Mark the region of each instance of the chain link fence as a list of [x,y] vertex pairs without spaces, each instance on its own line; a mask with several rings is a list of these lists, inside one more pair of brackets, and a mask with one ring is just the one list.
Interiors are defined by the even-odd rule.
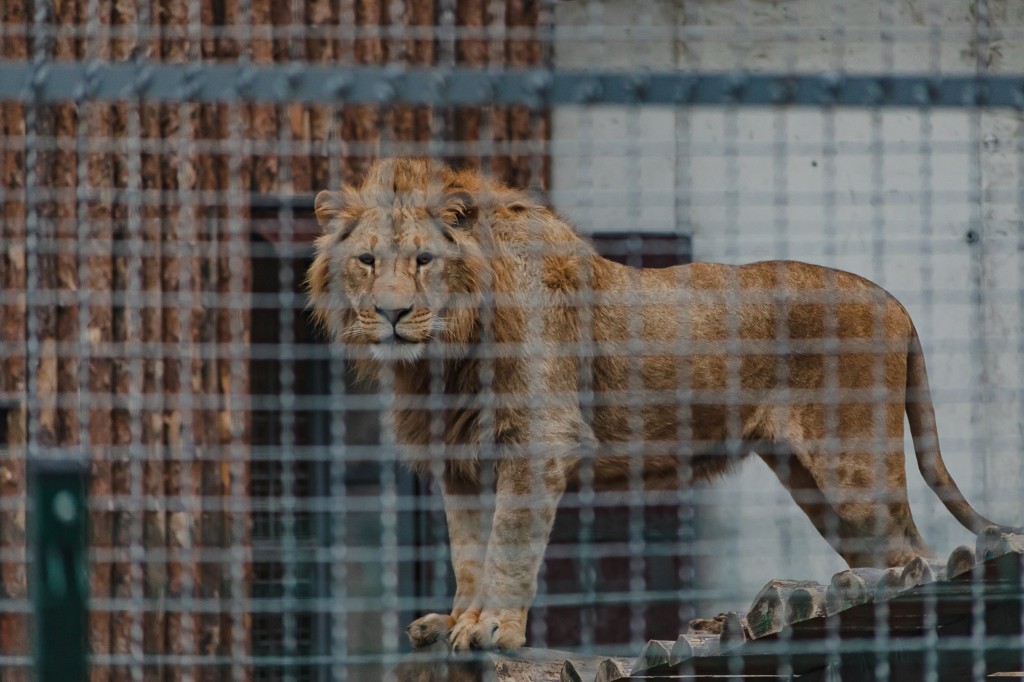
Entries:
[[[1023,671],[1021,538],[1005,527],[974,534],[960,526],[918,469],[900,396],[848,397],[892,357],[887,340],[844,351],[839,307],[865,304],[830,292],[815,300],[784,286],[727,294],[729,307],[831,305],[809,347],[780,317],[766,346],[751,339],[748,317],[728,315],[716,334],[644,335],[691,298],[650,299],[643,276],[690,291],[696,262],[803,261],[854,273],[885,287],[913,318],[927,364],[943,458],[964,496],[983,516],[1013,527],[1024,522],[1024,8],[1010,0],[708,2],[409,0],[214,1],[0,0],[0,677],[32,678],[29,572],[27,472],[30,461],[73,460],[88,467],[89,677],[94,680],[616,679],[771,675],[778,679],[962,680]],[[376,381],[360,381],[355,365],[366,345],[333,336],[314,320],[308,279],[319,235],[339,228],[316,211],[318,192],[372,184],[378,158],[421,157],[493,178],[543,216],[558,215],[606,260],[663,274],[617,271],[635,290],[615,307],[596,271],[581,270],[565,318],[589,332],[547,344],[577,368],[575,388],[560,392],[533,378],[523,408],[537,425],[558,396],[573,394],[582,449],[561,496],[523,632],[527,648],[511,659],[435,646],[414,655],[405,628],[421,615],[450,612],[457,584],[444,497],[447,421],[461,409],[492,411],[511,357],[536,357],[546,298],[520,299],[522,337],[494,337],[495,300],[483,295],[471,358],[485,358],[476,389],[460,404],[447,388],[454,366],[439,340],[424,353],[425,477],[409,472],[401,436],[386,427],[401,370],[389,364]],[[821,407],[820,433],[801,436],[827,444],[860,418],[836,406],[851,399],[882,427],[868,435],[908,454],[897,460],[830,459],[816,485],[798,482],[800,461],[776,446],[798,436],[756,437],[739,415],[752,398],[753,358],[772,358],[786,388],[757,400],[780,416]],[[886,555],[852,550],[847,508],[898,510],[908,497],[913,514],[898,567]],[[502,435],[482,427],[475,442],[484,506],[500,503]],[[619,309],[623,349],[602,351],[589,317]],[[823,361],[810,403],[786,376],[810,355]],[[535,226],[523,228],[532,287],[549,276]],[[434,180],[405,186],[388,175],[389,189],[422,214]],[[700,356],[720,358],[725,379],[717,389],[688,376]],[[660,452],[680,466],[652,491],[643,457]],[[617,489],[601,490],[602,446],[623,456]],[[670,405],[673,439],[644,430],[656,405]],[[686,369],[653,376],[647,365],[655,355]],[[601,377],[604,356],[621,359],[621,377]],[[392,262],[387,249],[371,253],[369,268]],[[340,302],[347,293],[337,276],[329,291]],[[489,198],[469,218],[493,216]],[[891,532],[882,512],[872,534]],[[320,241],[320,254],[347,246]],[[785,263],[765,276],[786,279]],[[808,499],[819,488],[840,497]]]

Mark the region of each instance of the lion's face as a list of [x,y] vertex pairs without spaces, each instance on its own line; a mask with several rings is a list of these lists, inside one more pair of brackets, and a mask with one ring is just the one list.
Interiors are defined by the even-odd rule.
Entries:
[[446,312],[451,294],[446,285],[445,267],[459,253],[452,242],[445,239],[424,210],[411,209],[371,208],[363,212],[349,235],[329,246],[332,282],[353,312],[341,334],[348,343],[368,343],[373,357],[379,360],[415,360],[422,356],[426,344],[444,329]]
[[466,210],[467,194],[448,190],[430,173],[433,169],[425,160],[421,165],[372,174],[360,190],[319,193],[315,208],[326,233],[317,240],[317,256],[310,270],[311,295],[316,312],[336,338],[346,344],[365,346],[373,359],[380,361],[414,361],[424,356],[429,343],[436,340],[451,341],[451,326],[463,326],[468,294],[472,293],[463,238],[457,233]]

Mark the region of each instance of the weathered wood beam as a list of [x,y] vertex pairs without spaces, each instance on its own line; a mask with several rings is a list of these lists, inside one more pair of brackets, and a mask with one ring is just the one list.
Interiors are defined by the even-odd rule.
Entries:
[[713,634],[707,634],[687,633],[680,636],[672,647],[670,654],[670,663],[674,664],[690,658],[713,656],[718,655],[721,650],[721,635]]
[[999,557],[1009,553],[1024,553],[1024,529],[1011,529],[995,526],[988,526],[977,536],[976,553],[978,561],[985,561]]
[[852,568],[837,573],[832,577],[826,593],[826,612],[830,615],[854,606],[873,601],[877,586],[886,569],[870,568]]
[[597,674],[594,679],[594,682],[613,682],[617,680],[626,679],[628,676],[621,662],[610,658],[604,660],[599,664]]
[[884,570],[877,584],[875,594],[875,600],[887,600],[893,598],[901,591],[902,587],[901,581],[902,577],[902,568],[889,568]]
[[720,642],[720,647],[723,651],[734,646],[736,646],[752,638],[749,627],[749,614],[737,612],[727,612],[723,621]]
[[[1012,643],[1019,641],[1021,624],[1019,595],[1005,589],[1018,583],[1024,551],[1017,550],[984,562],[974,573],[942,584],[932,583],[901,590],[902,568],[885,569],[875,573],[860,574],[862,568],[847,576],[878,578],[872,601],[878,601],[878,593],[891,589],[896,596],[886,604],[890,626],[899,639],[919,638],[928,632],[938,635],[940,658],[938,681],[954,682],[971,677],[978,653],[984,657],[986,675],[1020,668],[1019,648]],[[863,644],[866,637],[871,640],[879,617],[873,604],[863,604],[847,609],[839,618],[819,617],[796,623],[784,633],[776,633],[716,656],[698,657],[658,667],[648,679],[710,679],[736,676],[738,667],[741,675],[776,676],[782,674],[812,680],[870,678],[877,661],[877,653],[858,646],[841,647],[839,667],[829,671],[828,638],[838,637],[841,645]],[[927,651],[895,647],[889,657],[890,679],[923,680]],[[986,636],[995,637],[981,652],[975,651],[966,636],[970,634],[975,619],[965,616],[979,597],[985,605],[984,618]],[[800,642],[800,647],[783,657],[772,652],[771,646],[784,646],[789,642]],[[926,617],[930,609],[921,609],[924,600],[931,600],[933,618]],[[1005,548],[1014,547],[1013,538],[997,541]]]
[[[726,645],[722,645],[723,634],[705,634],[687,633],[679,636],[676,641],[650,640],[645,644],[629,674],[643,676],[644,672],[660,666],[673,666],[690,659],[697,657],[717,656],[722,652],[746,641],[742,622],[737,613],[724,614],[723,625],[729,632]],[[739,632],[739,638],[733,633]]]
[[572,662],[567,660],[564,663],[558,679],[559,682],[583,682],[582,678],[575,666]]
[[399,682],[475,682],[485,680],[489,682],[606,682],[628,678],[627,670],[633,667],[635,660],[631,659],[581,655],[568,652],[527,647],[511,652],[488,652],[452,653],[446,642],[438,642],[414,652],[405,657],[392,672],[392,678]]
[[947,580],[950,580],[961,574],[972,570],[973,566],[977,563],[974,548],[966,545],[961,545],[952,551],[946,563],[945,575]]
[[[756,639],[780,631],[785,625],[814,616],[819,612],[823,613],[827,586],[811,581],[773,580],[768,582],[755,598],[747,615],[747,624],[752,638]],[[797,590],[796,603],[791,603]]]
[[[25,395],[27,387],[26,328],[26,223],[27,199],[25,166],[26,158],[26,105],[19,102],[0,102],[0,137],[5,141],[0,147],[0,190],[4,196],[0,203],[0,288],[9,295],[0,306],[0,341],[14,349],[0,357],[0,394]],[[0,543],[7,551],[0,561],[0,594],[5,605],[10,601],[27,600],[25,504],[27,493],[25,464],[27,413],[25,401],[15,399],[2,405],[0,428],[7,434],[7,442],[0,445]],[[11,31],[0,44],[0,58],[11,60],[27,60],[29,53],[28,33],[20,30],[30,25],[33,12],[28,0],[8,0],[0,5],[6,25]],[[29,654],[28,618],[14,609],[2,608],[0,612],[0,656],[23,656]],[[20,682],[30,679],[31,669],[10,665],[3,668],[4,679]]]
[[900,576],[900,585],[903,590],[920,585],[934,582],[937,578],[937,571],[933,570],[932,564],[922,557],[918,556],[905,565]]
[[641,671],[670,662],[671,658],[671,650],[674,644],[673,642],[669,642],[656,640],[650,640],[645,644],[630,671],[631,675],[639,673]]

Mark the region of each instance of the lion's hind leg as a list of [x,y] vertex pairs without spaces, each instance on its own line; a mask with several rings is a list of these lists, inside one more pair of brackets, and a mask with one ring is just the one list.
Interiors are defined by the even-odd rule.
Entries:
[[[906,494],[905,480],[901,477],[885,477],[889,484],[874,487],[872,477],[864,474],[864,462],[875,459],[873,455],[839,454],[830,466],[824,455],[806,453],[801,442],[776,442],[759,450],[759,454],[773,471],[821,535],[851,567],[883,567],[904,565],[917,555],[930,556],[930,552],[914,524]],[[902,465],[902,452],[883,455],[890,463],[894,458]]]

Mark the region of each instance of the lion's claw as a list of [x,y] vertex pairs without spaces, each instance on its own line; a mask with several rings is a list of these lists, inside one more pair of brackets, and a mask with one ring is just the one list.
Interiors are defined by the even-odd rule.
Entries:
[[502,619],[497,616],[488,616],[483,615],[464,621],[461,617],[452,632],[451,640],[453,651],[502,649],[507,650],[519,648],[525,644],[525,626],[517,619]]

